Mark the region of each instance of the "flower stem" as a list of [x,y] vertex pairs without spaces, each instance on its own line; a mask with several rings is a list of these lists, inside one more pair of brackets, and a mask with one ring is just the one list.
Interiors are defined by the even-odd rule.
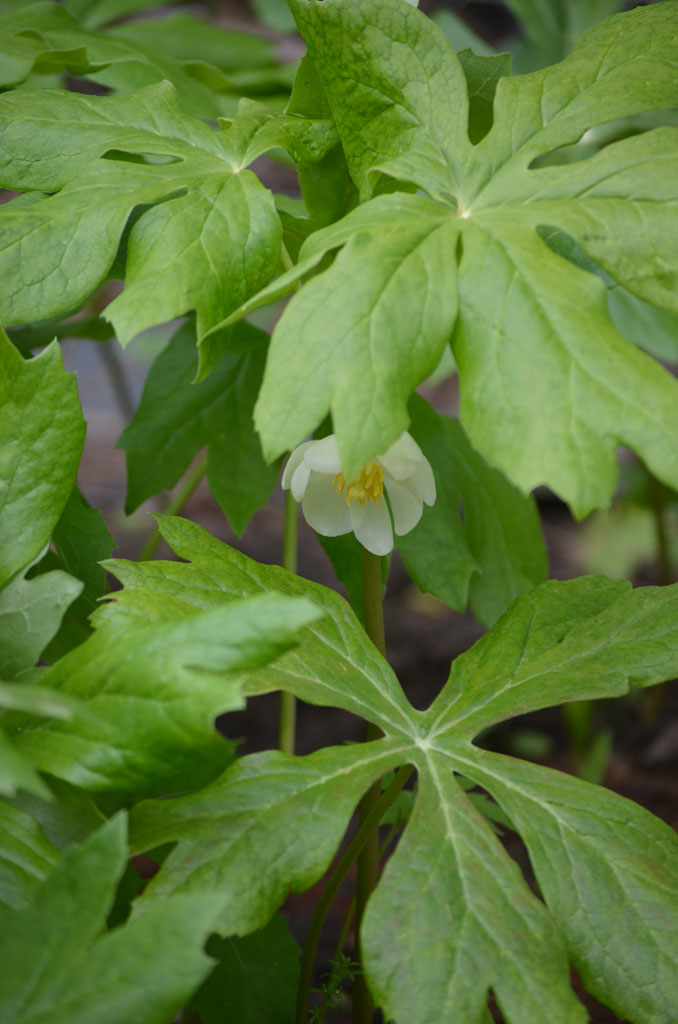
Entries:
[[[288,489],[285,493],[284,533],[283,538],[283,567],[292,573],[296,573],[297,563],[298,509],[296,502]],[[282,691],[280,695],[279,724],[279,748],[283,753],[294,754],[296,726],[296,697],[292,694]]]
[[[183,508],[195,491],[205,475],[207,463],[207,456],[203,456],[192,470],[176,493],[171,499],[163,512],[164,515],[177,515]],[[141,551],[138,560],[143,561],[152,559],[161,541],[161,536],[157,525],[148,538]]]
[[[363,548],[362,563],[363,599],[366,633],[384,657],[386,653],[383,615],[381,558]],[[360,942],[360,930],[368,900],[377,883],[379,859],[378,821],[370,833],[358,859],[356,887],[356,940],[355,959],[362,965]],[[354,981],[352,1024],[370,1024],[373,1018],[373,1002],[363,970]],[[371,819],[373,811],[380,798],[380,786],[377,782],[365,795],[359,805],[359,819],[361,828]],[[367,723],[366,742],[381,736],[381,731],[371,723]]]
[[390,784],[373,806],[371,812],[365,819],[334,870],[316,906],[303,950],[298,991],[296,1024],[307,1024],[309,990],[312,979],[316,950],[327,914],[340,887],[370,836],[377,833],[379,822],[407,781],[413,770],[410,766],[402,766],[396,773]]

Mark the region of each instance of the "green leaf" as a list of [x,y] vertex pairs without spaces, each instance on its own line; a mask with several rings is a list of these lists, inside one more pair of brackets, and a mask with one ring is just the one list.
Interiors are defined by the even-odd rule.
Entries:
[[572,48],[579,36],[598,21],[618,11],[623,5],[620,0],[507,0],[506,6],[521,22],[524,30],[532,45],[530,55],[538,55],[539,65],[556,62],[564,57]]
[[13,908],[27,906],[31,896],[59,859],[60,855],[75,844],[83,841],[106,820],[86,794],[54,779],[49,779],[48,799],[42,799],[24,791],[14,797],[12,801],[0,800],[0,903]]
[[411,432],[431,464],[436,481],[437,497],[434,506],[425,509],[420,523],[412,532],[396,539],[410,574],[421,590],[430,593],[462,612],[468,603],[481,622],[491,625],[515,597],[543,581],[547,573],[547,558],[535,502],[515,489],[499,472],[490,468],[482,457],[472,449],[459,422],[439,415],[421,398],[413,396],[410,404]]
[[3,907],[19,908],[28,905],[31,896],[39,885],[45,879],[60,857],[60,852],[48,841],[38,823],[24,811],[0,800],[0,912]]
[[[412,390],[436,368],[456,315],[455,264],[446,257],[456,244],[459,229],[441,205],[422,197],[393,194],[380,197],[352,212],[342,221],[315,234],[301,247],[299,268],[318,261],[323,253],[347,241],[330,268],[312,279],[288,304],[273,334],[263,384],[254,413],[266,457],[273,458],[294,447],[331,411],[347,479],[356,477],[367,460],[383,451],[408,426],[407,401]],[[420,301],[421,294],[429,296],[423,306]]]
[[[393,0],[325,0],[323,4],[294,0],[293,8],[335,119],[350,171],[366,199],[382,174],[413,183],[432,197],[381,196],[305,242],[298,266],[250,303],[250,307],[283,292],[316,263],[319,249],[345,244],[332,267],[306,284],[290,303],[274,335],[256,416],[265,451],[271,457],[298,444],[331,408],[345,471],[353,476],[408,425],[401,394],[417,386],[421,370],[451,336],[460,377],[461,418],[473,446],[525,491],[543,482],[565,498],[579,517],[611,500],[617,477],[616,450],[620,442],[634,449],[657,477],[678,488],[678,386],[671,375],[624,339],[609,319],[603,283],[548,249],[540,234],[555,229],[570,234],[589,258],[632,294],[668,310],[678,310],[678,130],[664,127],[609,144],[595,156],[568,165],[538,166],[534,162],[602,123],[678,103],[678,7],[660,3],[611,18],[588,31],[564,62],[532,74],[498,79],[491,130],[473,147],[469,138],[468,91],[460,62],[437,28],[413,7]],[[398,247],[385,244],[397,233],[408,239],[407,218],[395,225],[396,204],[411,201],[420,208],[418,251],[425,255],[426,274],[411,273],[411,261],[403,260],[395,313],[385,315],[383,278],[398,260]],[[386,198],[395,204],[381,225]],[[421,335],[410,331],[414,322],[422,324]]]
[[0,587],[37,557],[47,543],[65,505],[74,483],[84,441],[85,427],[78,399],[75,378],[64,371],[58,346],[51,345],[35,358],[25,362],[0,329],[0,354],[4,366],[0,384],[0,435],[4,441],[0,461]]
[[222,1024],[226,1015],[241,1024],[290,1024],[294,1019],[299,968],[299,947],[289,931],[286,921],[280,916],[274,916],[265,928],[246,937],[221,939],[213,936],[207,944],[206,952],[218,960],[218,964],[190,1002],[190,1008],[199,1014],[202,1024]]
[[268,340],[267,334],[245,323],[240,324],[231,335],[214,335],[214,340],[225,348],[207,379],[194,384],[197,368],[194,324],[188,323],[179,329],[151,367],[137,414],[119,438],[118,445],[127,452],[128,486],[126,510],[129,514],[149,497],[176,484],[201,448],[208,446],[207,476],[210,488],[236,533],[241,534],[254,512],[265,504],[277,482],[278,467],[265,464],[252,421],[252,411],[262,378]]
[[180,61],[203,61],[227,71],[240,70],[247,71],[276,65],[272,42],[263,36],[225,28],[185,12],[156,17],[125,22],[108,30],[107,35],[117,39],[125,39],[135,44],[157,50]]
[[21,789],[46,798],[49,798],[49,791],[43,781],[34,769],[29,760],[17,752],[4,731],[0,730],[0,795],[12,797]]
[[208,971],[210,962],[200,949],[209,930],[210,904],[206,898],[173,900],[142,920],[101,935],[117,884],[126,863],[125,820],[118,816],[81,846],[64,855],[26,908],[1,911],[0,951],[5,968],[0,985],[0,1016],[17,1024],[85,1024],[95,1019],[102,1024],[114,1024],[126,1018],[150,1024],[165,1024]]
[[150,9],[155,7],[174,2],[174,0],[68,0],[66,6],[73,16],[84,25],[95,27],[129,14]]
[[494,50],[479,36],[457,15],[443,8],[439,8],[431,14],[431,19],[440,29],[457,52],[470,48],[476,55],[488,57],[494,56]]
[[[245,170],[248,146],[257,156],[256,135],[263,119],[252,119],[218,132],[182,113],[171,85],[165,83],[122,97],[93,97],[48,90],[32,92],[21,90],[0,97],[0,123],[4,124],[3,181],[17,187],[58,192],[29,206],[6,203],[0,219],[4,240],[2,271],[13,284],[13,291],[2,304],[2,315],[8,323],[60,314],[83,302],[105,276],[114,259],[125,224],[136,206],[150,206],[136,221],[129,235],[125,290],[105,311],[123,344],[145,328],[196,309],[199,336],[269,280],[279,264],[281,229],[272,198],[251,172]],[[103,158],[111,150],[170,162],[138,162]]]
[[82,583],[63,572],[55,571],[44,574],[32,579],[26,579],[23,573],[15,577],[0,593],[0,678],[11,680],[25,669],[33,667],[44,649],[57,632],[65,612],[83,590]]
[[[214,913],[222,934],[243,934],[262,926],[289,890],[311,886],[327,868],[354,806],[370,782],[400,763],[414,764],[420,778],[411,820],[369,904],[360,941],[369,982],[386,1017],[421,1024],[460,1013],[468,1024],[486,1022],[488,989],[493,991],[507,1024],[574,1024],[588,1017],[569,986],[569,958],[594,994],[631,1021],[668,1021],[676,1003],[676,931],[668,924],[678,909],[678,838],[669,827],[628,801],[578,779],[478,749],[472,737],[501,718],[572,700],[623,693],[630,682],[643,687],[675,675],[678,586],[632,590],[627,583],[596,577],[548,583],[517,599],[484,638],[454,664],[448,685],[427,712],[414,711],[384,680],[390,669],[373,648],[362,646],[362,632],[339,598],[272,568],[262,567],[208,539],[194,525],[166,519],[162,527],[178,551],[193,562],[177,564],[173,589],[202,608],[224,591],[246,593],[259,583],[304,588],[329,614],[306,632],[300,645],[246,687],[259,693],[274,683],[300,697],[362,713],[381,728],[385,738],[363,745],[323,750],[301,759],[270,752],[241,759],[205,790],[180,798],[140,803],[132,813],[132,845],[137,852],[168,841],[177,844],[136,905],[139,916],[177,893],[223,892]],[[470,781],[492,794],[530,848],[546,905],[537,899],[483,816],[464,792]],[[315,653],[323,637],[332,638],[335,655],[320,680],[314,671]],[[150,566],[129,567],[137,586],[148,585]],[[346,667],[340,687],[332,685],[338,658]],[[329,633],[340,608],[341,633]],[[627,837],[620,823],[632,823]],[[651,991],[641,980],[653,977]]]
[[76,715],[71,721],[39,723],[25,716],[7,716],[7,730],[14,732],[14,748],[38,768],[93,792],[112,794],[118,801],[143,794],[182,790],[205,784],[233,758],[233,744],[224,741],[214,730],[213,721],[219,713],[244,706],[241,685],[234,673],[257,668],[289,649],[295,642],[299,629],[319,615],[310,602],[267,595],[223,606],[223,601],[195,616],[183,600],[165,601],[159,586],[158,593],[135,593],[131,608],[124,592],[95,618],[95,634],[42,674],[41,685],[84,702],[88,715]]

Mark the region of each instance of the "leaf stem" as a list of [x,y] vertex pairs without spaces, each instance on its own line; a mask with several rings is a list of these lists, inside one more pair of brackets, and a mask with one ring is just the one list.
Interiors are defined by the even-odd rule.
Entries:
[[[285,493],[285,502],[283,548],[283,567],[292,573],[296,573],[297,565],[298,530],[298,510],[297,503],[288,489]],[[296,699],[293,694],[283,691],[280,694],[279,725],[279,748],[283,753],[294,754],[296,729]]]
[[316,906],[303,950],[298,993],[296,1024],[307,1024],[308,1005],[308,997],[317,947],[327,914],[340,887],[370,836],[377,833],[379,822],[388,808],[402,789],[412,773],[412,767],[406,765],[399,768],[390,784],[373,806],[370,813],[365,819],[334,870]]
[[[163,515],[177,515],[183,508],[195,491],[205,475],[207,463],[207,457],[205,454],[196,464],[177,491],[170,500],[164,510]],[[141,550],[138,561],[152,560],[161,541],[160,529],[156,526]]]
[[[363,548],[362,560],[363,601],[366,633],[385,658],[386,652],[383,614],[381,558]],[[358,859],[356,886],[356,944],[354,958],[362,965],[360,942],[360,931],[367,903],[377,883],[379,860],[379,846],[378,825],[369,835]],[[353,1024],[370,1024],[373,1018],[373,1001],[363,970],[356,978],[353,990]],[[378,782],[365,794],[359,805],[359,820],[362,828],[369,819],[380,798],[380,786]],[[371,723],[367,723],[366,742],[381,736],[381,731]]]
[[294,266],[294,264],[288,251],[283,241],[281,241],[281,263],[285,271],[291,270]]

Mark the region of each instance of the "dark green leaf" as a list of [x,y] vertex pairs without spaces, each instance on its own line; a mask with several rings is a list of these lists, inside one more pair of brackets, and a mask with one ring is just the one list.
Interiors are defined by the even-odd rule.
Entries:
[[198,1013],[203,1024],[221,1024],[228,1018],[241,1024],[293,1024],[295,1017],[296,991],[299,972],[299,947],[291,935],[283,918],[275,915],[264,929],[242,938],[235,937],[220,939],[215,936],[207,943],[206,952],[218,960],[217,965],[190,1002],[190,1006]]
[[[277,481],[278,468],[265,464],[252,421],[252,411],[262,378],[268,340],[267,335],[246,323],[240,324],[231,336],[223,335],[224,351],[205,380],[195,383],[197,364],[194,324],[188,323],[177,332],[150,369],[138,413],[117,442],[127,453],[128,480],[127,513],[131,512],[150,496],[175,485],[201,448],[208,447],[207,477],[212,492],[237,533],[242,533],[252,514],[266,503]],[[221,344],[220,335],[214,335],[215,342]]]
[[47,543],[66,503],[74,483],[84,441],[85,425],[79,404],[74,376],[64,372],[58,345],[52,344],[36,358],[25,361],[0,329],[0,353],[4,367],[0,383],[0,435],[4,444],[0,461],[0,587],[37,557]]

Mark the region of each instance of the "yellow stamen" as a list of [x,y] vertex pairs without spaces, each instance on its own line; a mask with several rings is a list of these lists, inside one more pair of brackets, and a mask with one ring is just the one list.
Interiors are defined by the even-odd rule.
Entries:
[[346,490],[345,499],[349,506],[353,501],[357,501],[363,506],[368,500],[378,504],[383,492],[383,471],[378,464],[370,462],[363,469],[356,480],[347,485],[343,472],[336,473],[332,479],[340,496]]

